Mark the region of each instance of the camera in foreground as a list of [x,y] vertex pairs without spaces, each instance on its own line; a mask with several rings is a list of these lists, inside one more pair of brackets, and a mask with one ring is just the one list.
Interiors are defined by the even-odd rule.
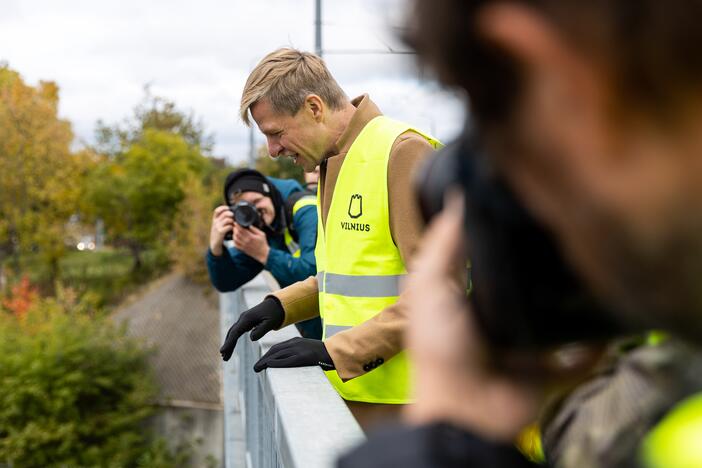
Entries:
[[526,348],[544,348],[574,341],[606,339],[628,332],[615,318],[589,291],[562,256],[558,245],[550,232],[527,211],[475,143],[466,132],[461,137],[433,155],[420,173],[418,184],[419,203],[426,222],[443,209],[445,192],[452,187],[460,189],[465,197],[464,230],[467,255],[470,261],[472,289],[467,298],[489,343],[497,347]]

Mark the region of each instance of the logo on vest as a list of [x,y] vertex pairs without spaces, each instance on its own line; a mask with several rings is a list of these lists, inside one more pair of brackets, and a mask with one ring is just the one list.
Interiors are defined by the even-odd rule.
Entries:
[[353,194],[350,199],[348,211],[348,215],[353,219],[359,218],[362,214],[362,195],[358,194]]
[[371,228],[369,224],[359,223],[346,222],[342,221],[341,224],[341,228],[348,231],[354,231],[369,232]]
[[[356,219],[362,216],[363,212],[363,200],[361,194],[353,194],[350,199],[348,211],[349,218]],[[341,228],[348,231],[370,232],[370,225],[368,224],[352,222],[347,222],[341,221]]]

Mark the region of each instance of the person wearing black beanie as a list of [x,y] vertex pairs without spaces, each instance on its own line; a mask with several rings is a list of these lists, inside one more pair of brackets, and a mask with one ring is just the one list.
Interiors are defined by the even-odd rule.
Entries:
[[[252,169],[241,169],[231,172],[226,178],[224,186],[224,200],[231,206],[242,200],[255,205],[261,216],[263,223],[263,231],[268,235],[273,236],[282,233],[285,226],[285,203],[280,192],[272,182],[261,173]],[[254,250],[249,254],[255,258],[260,257],[259,261],[264,260],[268,257],[258,253],[257,250],[265,251],[266,247],[262,245],[254,245]],[[248,232],[242,231],[238,237],[242,238]],[[239,234],[239,229],[232,225],[235,233]]]
[[[304,190],[296,180],[267,177],[254,169],[240,169],[230,173],[225,180],[223,194],[225,203],[215,208],[213,214],[209,247],[206,258],[210,279],[215,288],[221,292],[232,291],[249,281],[264,269],[270,271],[282,288],[317,274],[314,254],[317,226],[316,200],[313,194]],[[262,222],[246,227],[236,223],[233,206],[244,202],[255,208]],[[317,319],[300,323],[298,329],[305,338],[321,338],[321,322]]]

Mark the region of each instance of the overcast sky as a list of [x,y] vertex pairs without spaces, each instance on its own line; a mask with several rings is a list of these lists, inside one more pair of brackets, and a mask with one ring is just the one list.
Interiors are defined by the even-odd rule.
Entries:
[[[97,119],[113,124],[127,117],[143,95],[144,84],[149,84],[153,94],[173,100],[181,109],[193,111],[215,137],[215,155],[225,157],[234,163],[245,159],[248,151],[248,130],[238,118],[238,103],[247,74],[265,54],[281,46],[291,46],[306,50],[314,50],[314,0],[119,0],[0,0],[0,60],[5,61],[32,85],[41,80],[53,80],[60,86],[60,114],[71,121],[78,141],[91,143]],[[395,36],[406,7],[406,0],[323,0],[323,48],[331,53],[324,56],[333,74],[350,97],[367,92],[386,115],[407,121],[446,141],[459,131],[462,120],[461,108],[455,98],[418,74],[411,55],[368,54],[339,54],[332,51],[405,49]],[[257,145],[264,139],[256,132]]]

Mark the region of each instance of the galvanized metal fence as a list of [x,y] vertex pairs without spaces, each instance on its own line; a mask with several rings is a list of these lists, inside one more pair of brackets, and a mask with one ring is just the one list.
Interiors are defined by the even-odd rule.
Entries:
[[[363,440],[364,435],[345,404],[329,383],[319,367],[281,369],[269,369],[258,374],[252,372],[253,364],[274,344],[299,335],[295,327],[290,326],[267,335],[257,342],[250,341],[247,336],[242,337],[236,347],[235,354],[223,369],[223,396],[225,416],[225,467],[230,468],[332,468],[338,455]],[[222,338],[241,312],[260,302],[271,291],[260,274],[249,283],[235,292],[220,295],[220,318]]]

